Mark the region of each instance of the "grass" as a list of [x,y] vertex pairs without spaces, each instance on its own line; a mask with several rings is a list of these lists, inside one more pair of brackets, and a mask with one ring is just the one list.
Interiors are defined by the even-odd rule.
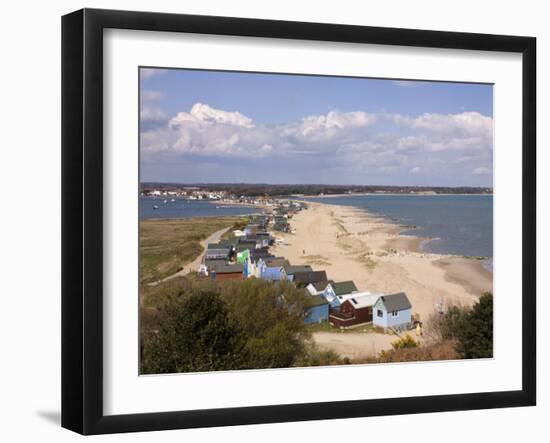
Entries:
[[240,218],[234,222],[233,226],[227,232],[223,234],[221,238],[224,240],[228,240],[234,238],[233,230],[243,230],[244,228],[248,223],[248,219],[244,217]]
[[236,222],[236,217],[223,217],[217,218],[202,217],[187,219],[148,219],[140,222],[140,284],[156,281],[175,273],[185,264],[194,261],[204,250],[200,242],[218,230],[233,226]]
[[347,238],[346,238],[341,237],[337,238],[337,246],[341,248],[343,250],[347,252],[351,252],[353,248],[353,247],[350,243],[352,242]]
[[150,286],[146,284],[141,285],[140,290],[141,305],[143,309],[157,309],[161,308],[179,296],[182,292],[189,291],[193,285],[199,278],[196,273],[190,273],[183,277],[179,277],[160,283],[155,286]]
[[373,269],[377,266],[378,262],[372,259],[368,254],[364,254],[364,255],[358,257],[357,260],[361,263],[370,271],[375,270]]
[[342,220],[338,219],[334,219],[333,225],[334,225],[337,227],[340,234],[349,234]]
[[327,258],[321,255],[306,255],[301,257],[300,258],[300,259],[305,261],[310,264],[314,265],[318,265],[327,266],[331,265]]

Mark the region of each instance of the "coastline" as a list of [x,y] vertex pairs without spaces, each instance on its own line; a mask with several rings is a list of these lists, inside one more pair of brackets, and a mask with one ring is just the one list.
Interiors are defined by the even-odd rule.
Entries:
[[372,214],[365,209],[319,202],[308,202],[310,208],[295,215],[290,222],[296,234],[276,234],[285,241],[274,247],[274,254],[284,256],[293,263],[300,264],[310,263],[315,270],[326,270],[328,277],[334,281],[354,280],[359,290],[384,293],[406,292],[413,306],[413,312],[420,316],[421,321],[426,321],[435,311],[437,306],[455,304],[471,306],[483,292],[492,291],[492,273],[485,268],[480,258],[431,253],[422,250],[422,243],[431,240],[424,237],[400,234],[409,227],[394,223],[380,216]]
[[314,195],[307,195],[293,196],[299,198],[312,198],[327,199],[339,197],[371,196],[493,196],[495,193],[445,193],[427,192],[423,193],[421,192],[409,193],[387,192],[366,192],[362,193],[349,193]]

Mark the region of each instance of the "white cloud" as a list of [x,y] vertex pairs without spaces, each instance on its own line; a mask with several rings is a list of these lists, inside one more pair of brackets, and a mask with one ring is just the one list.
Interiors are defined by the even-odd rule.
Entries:
[[487,167],[478,167],[474,169],[472,173],[475,175],[486,175],[490,174],[491,170]]
[[161,110],[157,108],[153,108],[142,106],[140,113],[140,118],[142,122],[145,121],[149,122],[152,121],[158,122],[167,120],[166,114]]
[[196,103],[190,110],[180,112],[170,118],[156,108],[142,107],[142,119],[156,119],[163,124],[144,128],[140,136],[142,153],[148,156],[157,154],[174,156],[185,155],[196,157],[207,157],[212,161],[223,163],[230,159],[270,159],[281,162],[292,162],[294,168],[302,164],[304,170],[312,169],[312,164],[323,164],[327,167],[353,171],[368,176],[375,173],[401,171],[405,177],[422,172],[422,177],[428,177],[432,174],[461,174],[465,177],[491,175],[492,153],[492,119],[475,112],[466,112],[455,114],[442,114],[428,113],[415,117],[399,114],[331,111],[324,115],[310,115],[293,122],[269,125],[256,123],[249,117],[237,111],[217,109],[202,103]]
[[370,125],[376,121],[376,117],[374,114],[370,114],[363,112],[347,112],[343,113],[336,111],[330,111],[327,115],[311,116],[303,118],[298,130],[301,136],[308,136],[309,134],[322,132],[325,133],[332,130],[340,130],[346,128],[362,127]]
[[160,91],[152,90],[142,90],[140,93],[140,119],[141,125],[144,130],[147,130],[158,127],[166,123],[168,116],[158,106],[155,102],[162,98],[164,94]]
[[154,76],[163,74],[168,71],[166,70],[168,69],[152,68],[140,68],[140,75],[142,80],[146,80],[151,78]]
[[406,120],[410,127],[417,129],[423,129],[439,133],[460,133],[468,135],[488,136],[492,136],[493,124],[492,118],[488,117],[476,112],[463,112],[458,114],[446,114],[426,113],[416,118]]
[[185,112],[181,112],[171,119],[169,123],[170,127],[176,127],[184,125],[190,122],[195,123],[208,125],[217,124],[225,124],[247,128],[253,128],[254,126],[251,119],[238,112],[231,112],[215,109],[205,104],[200,103],[196,103],[189,113]]
[[140,93],[140,97],[142,102],[149,102],[158,100],[164,96],[164,95],[161,91],[153,90],[142,90]]
[[422,86],[422,82],[406,80],[395,80],[391,82],[398,86],[409,88],[414,88]]

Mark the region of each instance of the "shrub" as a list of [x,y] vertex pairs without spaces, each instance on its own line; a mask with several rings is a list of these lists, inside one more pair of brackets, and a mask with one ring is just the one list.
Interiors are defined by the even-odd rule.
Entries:
[[[310,334],[303,322],[305,295],[288,283],[272,283],[256,279],[218,282],[187,278],[179,282],[172,282],[149,289],[146,300],[159,302],[157,316],[147,323],[148,328],[142,328],[142,352],[141,365],[142,373],[162,373],[282,367],[295,366],[308,355]],[[331,359],[331,355],[318,356],[320,363]]]
[[491,293],[485,293],[480,298],[467,315],[463,323],[457,332],[457,337],[458,341],[456,349],[466,358],[491,358],[493,354],[493,297]]
[[451,341],[443,341],[426,345],[410,348],[399,348],[380,352],[376,358],[367,359],[365,362],[372,363],[407,362],[414,361],[427,361],[448,360],[452,360],[461,358],[460,354],[457,353],[455,349],[455,342]]
[[242,349],[244,345],[243,337],[236,324],[229,318],[225,304],[216,292],[195,292],[181,302],[168,307],[158,332],[150,334],[144,342],[142,361],[142,373],[168,373],[194,371],[193,372],[240,368]]
[[491,293],[486,293],[481,296],[476,304],[471,308],[462,307],[454,305],[450,306],[443,314],[438,313],[434,313],[427,322],[426,331],[427,335],[436,341],[444,341],[449,340],[454,342],[456,350],[463,358],[487,358],[492,357],[493,327],[493,297]]
[[413,348],[419,346],[419,342],[415,340],[411,336],[407,334],[406,336],[399,339],[391,343],[394,350],[405,348]]
[[447,307],[446,311],[442,313],[438,312],[434,312],[428,319],[424,328],[426,335],[436,341],[453,340],[457,338],[458,331],[463,327],[463,324],[470,309],[466,307],[452,304]]

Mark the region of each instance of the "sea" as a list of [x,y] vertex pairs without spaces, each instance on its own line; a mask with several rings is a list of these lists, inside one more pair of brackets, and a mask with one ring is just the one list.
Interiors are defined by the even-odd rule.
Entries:
[[482,257],[486,257],[485,266],[492,271],[493,243],[493,195],[419,195],[381,194],[379,195],[365,195],[319,198],[309,198],[305,200],[330,204],[350,206],[365,210],[407,227],[401,234],[420,236],[429,238],[421,246],[422,250],[435,253]]
[[[162,218],[186,218],[208,216],[233,216],[257,214],[262,213],[258,208],[226,204],[220,204],[215,201],[201,200],[192,200],[181,198],[141,196],[139,200],[139,215],[140,219]],[[153,208],[157,205],[158,209]]]

